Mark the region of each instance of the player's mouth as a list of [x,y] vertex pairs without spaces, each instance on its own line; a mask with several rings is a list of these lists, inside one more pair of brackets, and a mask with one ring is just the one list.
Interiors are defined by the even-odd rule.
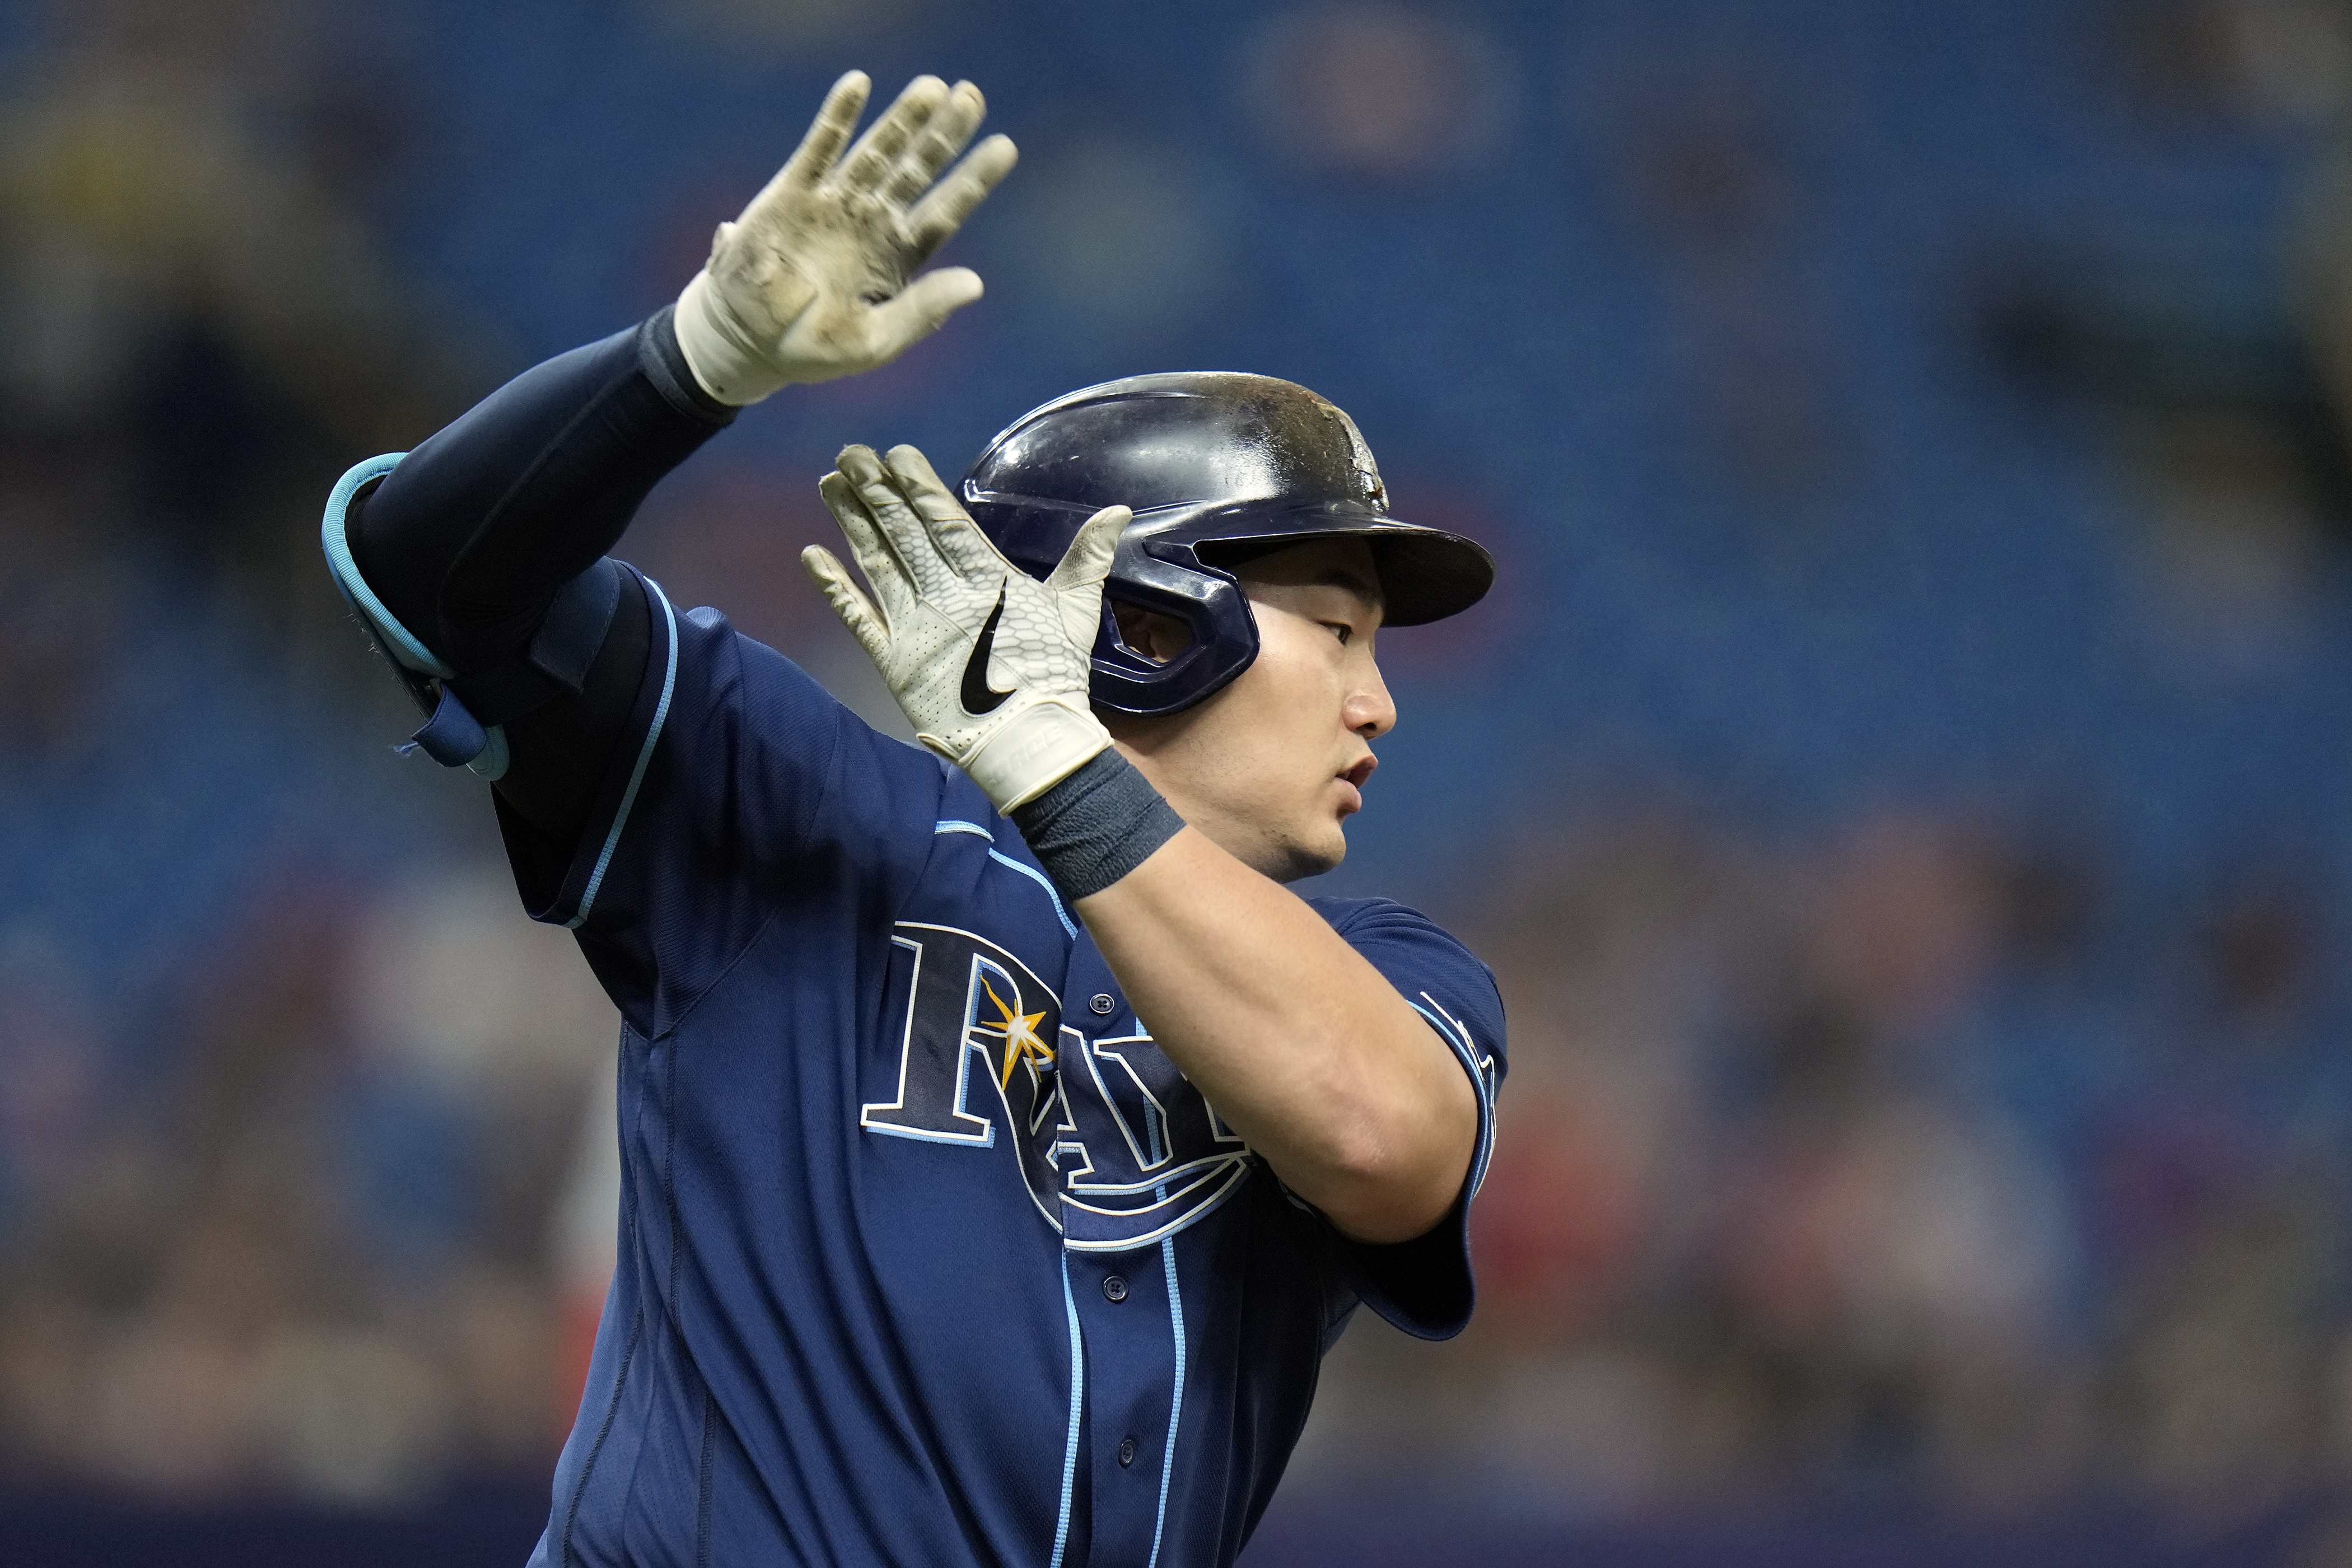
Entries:
[[1377,758],[1368,753],[1352,765],[1335,775],[1336,781],[1344,787],[1339,814],[1343,816],[1360,812],[1363,808],[1362,790],[1378,765]]

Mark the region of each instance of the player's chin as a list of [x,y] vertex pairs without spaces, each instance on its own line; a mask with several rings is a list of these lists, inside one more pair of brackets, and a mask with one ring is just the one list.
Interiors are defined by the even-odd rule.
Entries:
[[1323,874],[1335,868],[1345,859],[1348,846],[1339,820],[1319,826],[1319,831],[1294,837],[1285,847],[1284,870],[1276,879],[1289,882]]

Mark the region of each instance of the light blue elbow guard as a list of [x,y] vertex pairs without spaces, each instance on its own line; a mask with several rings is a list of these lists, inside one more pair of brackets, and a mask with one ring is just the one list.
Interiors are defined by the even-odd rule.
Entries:
[[365,583],[350,551],[346,525],[352,504],[392,472],[406,454],[394,453],[365,459],[345,473],[330,496],[322,521],[321,544],[339,591],[425,721],[401,751],[421,752],[446,766],[461,766],[493,782],[506,773],[509,760],[505,724],[562,696],[579,692],[616,608],[622,569],[603,558],[562,590],[523,655],[490,670],[461,676],[398,621]]

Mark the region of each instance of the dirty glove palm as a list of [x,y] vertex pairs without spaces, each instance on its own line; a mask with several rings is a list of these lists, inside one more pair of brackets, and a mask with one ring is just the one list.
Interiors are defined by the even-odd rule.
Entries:
[[933,181],[965,146],[986,111],[982,96],[969,81],[950,88],[936,77],[918,77],[844,157],[869,90],[867,77],[853,70],[835,83],[796,153],[734,222],[719,226],[709,261],[680,295],[674,321],[679,344],[697,380],[719,402],[738,405],[758,402],[787,384],[822,381],[886,364],[982,294],[981,279],[966,268],[914,276],[1013,166],[1017,155],[1009,138],[989,137],[933,188]]
[[916,447],[898,446],[883,459],[863,446],[851,446],[819,488],[874,592],[869,600],[835,556],[818,545],[803,551],[803,564],[877,668],[924,744],[964,768],[1001,812],[1033,799],[1111,743],[1087,700],[1091,651],[1099,624],[1102,586],[1129,511],[1124,507],[1105,508],[1083,525],[1052,575],[1042,584],[1012,564],[977,528]]

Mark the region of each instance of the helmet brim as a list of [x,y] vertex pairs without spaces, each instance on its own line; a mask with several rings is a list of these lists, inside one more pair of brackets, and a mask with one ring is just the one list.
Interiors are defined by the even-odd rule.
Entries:
[[1319,538],[1362,538],[1370,546],[1384,600],[1381,625],[1391,626],[1423,625],[1448,617],[1474,606],[1492,588],[1496,568],[1490,553],[1473,540],[1446,531],[1408,522],[1350,502],[1327,502],[1276,510],[1229,507],[1153,534],[1188,543],[1202,563],[1233,573],[1252,558]]

